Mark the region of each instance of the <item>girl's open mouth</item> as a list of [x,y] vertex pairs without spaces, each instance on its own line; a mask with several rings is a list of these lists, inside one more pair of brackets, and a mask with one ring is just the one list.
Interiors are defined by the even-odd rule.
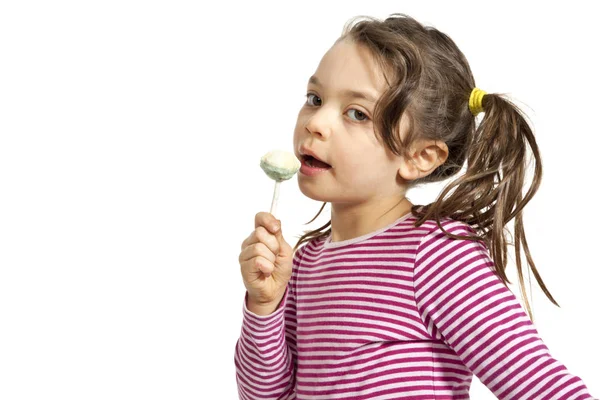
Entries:
[[309,176],[313,176],[326,171],[331,170],[332,166],[311,156],[304,155],[301,161],[301,166],[300,170],[301,174]]
[[304,157],[304,161],[309,167],[318,168],[324,169],[331,168],[331,165],[328,164],[309,155],[305,155]]

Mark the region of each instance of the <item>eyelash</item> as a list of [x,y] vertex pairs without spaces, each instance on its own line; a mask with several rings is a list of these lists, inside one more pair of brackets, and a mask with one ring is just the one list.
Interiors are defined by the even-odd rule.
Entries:
[[[360,123],[363,122],[370,120],[370,119],[367,115],[367,114],[360,110],[353,108],[348,111],[353,110],[354,110],[364,115],[365,119],[361,120],[352,120]],[[306,104],[307,104],[312,107],[317,107],[310,104],[309,103],[309,96],[311,96],[311,95],[316,97],[318,98],[320,97],[313,93],[307,93],[305,97],[306,97]]]

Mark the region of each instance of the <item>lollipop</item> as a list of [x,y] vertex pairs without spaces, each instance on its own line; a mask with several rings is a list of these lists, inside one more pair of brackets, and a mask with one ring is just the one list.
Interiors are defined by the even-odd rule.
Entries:
[[271,179],[275,180],[275,187],[271,207],[270,213],[274,215],[279,195],[279,186],[282,181],[288,180],[294,176],[299,169],[301,165],[300,161],[292,153],[279,150],[275,150],[267,153],[261,158],[260,165],[263,170]]

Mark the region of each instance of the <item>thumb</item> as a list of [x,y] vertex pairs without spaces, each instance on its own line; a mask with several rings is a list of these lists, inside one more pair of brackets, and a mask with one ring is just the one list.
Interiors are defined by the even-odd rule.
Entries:
[[273,226],[272,232],[276,237],[279,241],[283,240],[282,230],[281,221],[277,219]]
[[281,221],[277,220],[276,224],[276,228],[273,232],[276,238],[280,244],[280,253],[284,253],[287,255],[289,252],[289,245],[285,240],[282,233]]

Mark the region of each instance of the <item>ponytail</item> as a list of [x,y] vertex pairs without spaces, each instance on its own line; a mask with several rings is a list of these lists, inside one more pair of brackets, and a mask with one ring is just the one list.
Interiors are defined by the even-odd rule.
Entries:
[[[560,307],[546,287],[531,257],[524,230],[522,213],[525,206],[538,190],[542,176],[542,161],[534,135],[521,110],[511,102],[498,94],[486,94],[481,101],[485,112],[484,117],[467,144],[467,169],[465,174],[455,180],[443,190],[436,201],[426,206],[414,205],[412,211],[418,218],[415,226],[420,226],[425,220],[434,219],[448,237],[472,240],[482,240],[490,252],[495,265],[495,271],[504,284],[511,283],[505,273],[507,261],[507,245],[514,245],[520,290],[523,296],[527,312],[533,322],[533,317],[525,289],[520,252],[523,247],[527,261],[538,283],[551,302]],[[440,218],[446,216],[467,223],[480,234],[469,237],[454,235],[444,230],[440,223]],[[528,164],[525,153],[528,145],[535,162],[532,182],[524,198],[522,193],[525,183],[525,176]],[[515,243],[508,243],[504,234],[504,226],[514,218]],[[446,198],[451,189],[455,190]]]

